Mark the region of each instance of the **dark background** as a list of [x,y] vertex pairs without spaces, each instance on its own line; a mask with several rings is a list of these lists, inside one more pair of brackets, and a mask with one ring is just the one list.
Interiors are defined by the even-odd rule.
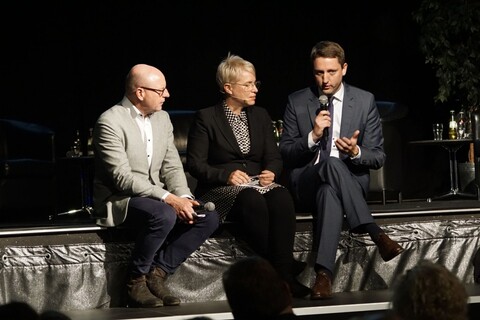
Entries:
[[[257,69],[257,79],[263,82],[256,103],[268,109],[274,120],[282,117],[288,94],[311,84],[313,79],[309,54],[313,45],[320,40],[334,40],[344,47],[349,68],[345,81],[372,92],[378,100],[398,101],[409,106],[407,140],[431,138],[431,123],[438,121],[446,123],[449,109],[456,106],[435,106],[433,98],[437,89],[434,73],[419,50],[419,29],[411,16],[419,1],[334,1],[192,1],[100,2],[70,1],[61,4],[16,2],[1,5],[3,16],[1,23],[3,95],[0,117],[34,122],[46,125],[55,130],[58,156],[64,156],[72,144],[75,132],[79,128],[86,142],[88,131],[100,114],[122,98],[125,75],[134,64],[145,63],[156,66],[165,73],[171,98],[164,104],[164,109],[196,109],[214,104],[221,98],[215,82],[216,67],[229,51],[253,62]],[[430,159],[428,163],[438,163],[439,159]],[[421,189],[425,182],[416,185]]]

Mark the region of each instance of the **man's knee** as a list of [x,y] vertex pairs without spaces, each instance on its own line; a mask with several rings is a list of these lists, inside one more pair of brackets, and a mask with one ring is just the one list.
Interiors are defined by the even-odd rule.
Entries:
[[207,215],[203,218],[201,219],[204,219],[204,223],[207,225],[209,230],[212,230],[212,232],[218,228],[219,226],[219,213],[218,215],[217,211],[213,211],[206,214]]
[[329,158],[325,160],[325,164],[324,165],[326,169],[328,169],[333,170],[331,169],[338,170],[348,170],[347,166],[346,165],[340,158],[334,157],[329,157]]
[[327,195],[334,195],[336,194],[335,191],[331,185],[326,183],[322,183],[324,184],[320,184],[317,190],[316,197],[316,203],[318,204],[321,198],[326,196]]

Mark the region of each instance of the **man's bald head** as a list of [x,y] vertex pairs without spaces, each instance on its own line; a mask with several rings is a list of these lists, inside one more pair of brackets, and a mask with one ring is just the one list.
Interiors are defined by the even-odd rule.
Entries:
[[[158,87],[158,83],[166,83],[165,77],[163,73],[157,68],[146,64],[137,64],[132,67],[127,75],[125,85],[125,90],[128,95],[133,92],[139,87],[161,88],[163,87]],[[165,85],[162,86],[165,87]]]

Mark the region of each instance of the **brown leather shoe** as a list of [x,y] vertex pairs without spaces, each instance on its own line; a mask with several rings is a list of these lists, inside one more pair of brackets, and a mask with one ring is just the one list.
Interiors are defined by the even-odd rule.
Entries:
[[129,307],[139,307],[148,308],[159,307],[163,306],[163,301],[151,293],[147,286],[146,279],[146,275],[140,276],[131,276],[127,284],[128,304]]
[[326,299],[331,298],[332,294],[332,282],[328,275],[325,272],[321,271],[317,273],[317,274],[314,285],[311,289],[310,298],[313,300]]
[[375,242],[379,250],[379,252],[383,260],[386,262],[391,260],[403,252],[404,252],[404,249],[396,242],[390,239],[385,233],[381,233],[378,238]]
[[165,271],[158,267],[155,267],[146,277],[146,283],[152,294],[159,298],[163,300],[163,306],[176,306],[181,303],[180,299],[172,295],[169,291],[165,284],[165,280],[167,275]]

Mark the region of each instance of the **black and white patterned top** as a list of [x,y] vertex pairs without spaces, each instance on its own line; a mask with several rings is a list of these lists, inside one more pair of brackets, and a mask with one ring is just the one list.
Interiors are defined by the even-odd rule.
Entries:
[[239,115],[234,114],[228,107],[224,101],[223,107],[224,105],[224,110],[228,121],[232,129],[236,139],[243,154],[248,154],[250,150],[250,139],[248,123],[248,119],[245,110],[242,109]]
[[[216,210],[219,214],[221,222],[225,221],[230,210],[239,192],[247,188],[253,188],[262,194],[264,194],[277,187],[284,187],[281,185],[273,182],[271,185],[264,187],[240,186],[231,186],[229,185],[217,187],[212,189],[203,195],[200,200],[204,202],[214,202]],[[225,102],[223,103],[226,116],[235,136],[241,150],[243,154],[247,154],[250,150],[250,139],[248,121],[246,112],[243,109],[240,115],[235,115],[228,107]]]

